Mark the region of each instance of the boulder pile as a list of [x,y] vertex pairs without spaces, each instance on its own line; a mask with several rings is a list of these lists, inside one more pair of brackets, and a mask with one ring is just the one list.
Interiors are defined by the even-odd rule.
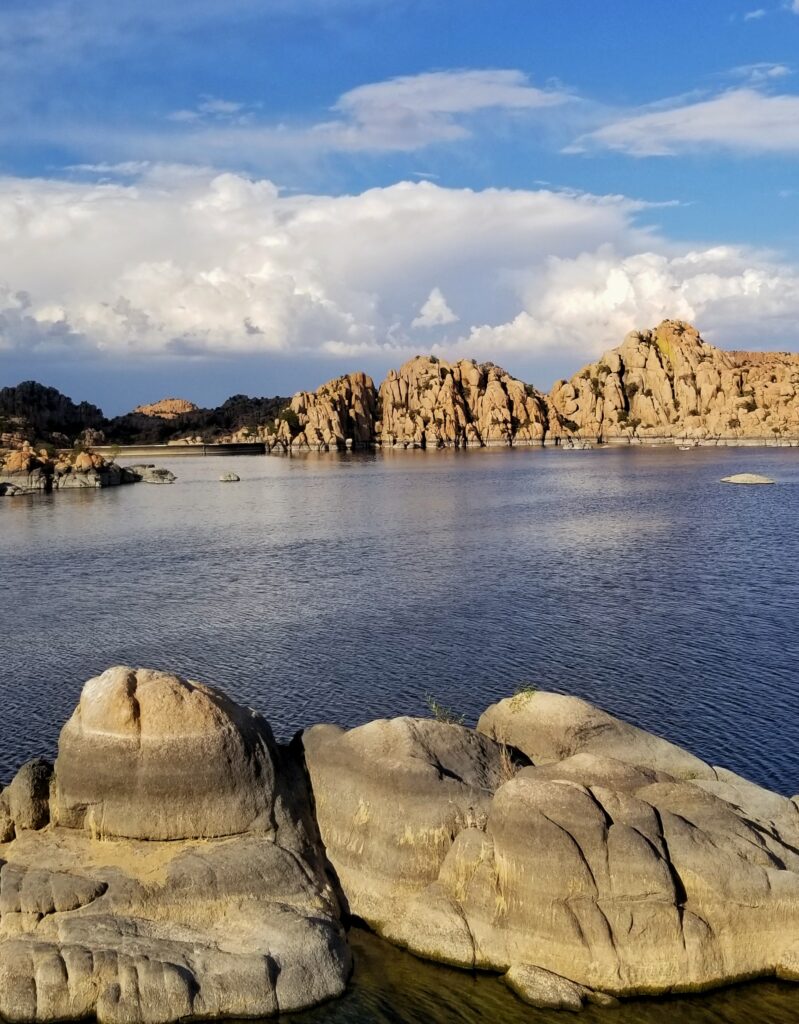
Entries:
[[25,764],[0,796],[0,1019],[22,1023],[96,1018],[103,1024],[142,1024],[219,1017],[263,1017],[306,1007],[343,992],[351,969],[346,922],[355,915],[382,936],[426,958],[466,968],[499,972],[512,990],[534,1006],[577,1010],[590,1003],[609,1007],[624,998],[701,990],[754,977],[799,981],[799,801],[771,792],[575,698],[529,690],[489,707],[474,729],[446,721],[402,717],[349,729],[316,725],[281,747],[264,719],[213,688],[158,671],[117,667],[86,683],[75,711],[62,730],[55,765],[40,759]]

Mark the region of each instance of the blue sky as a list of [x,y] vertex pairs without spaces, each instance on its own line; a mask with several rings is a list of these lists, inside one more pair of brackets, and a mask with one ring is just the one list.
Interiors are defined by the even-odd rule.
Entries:
[[0,385],[33,376],[115,409],[171,391],[211,403],[234,391],[287,393],[356,367],[379,375],[419,350],[494,360],[543,388],[637,327],[669,315],[694,319],[708,338],[725,347],[796,348],[799,307],[799,0],[595,3],[588,0],[464,0],[459,5],[431,0],[212,0],[115,3],[104,0],[8,0],[0,9],[0,226]]

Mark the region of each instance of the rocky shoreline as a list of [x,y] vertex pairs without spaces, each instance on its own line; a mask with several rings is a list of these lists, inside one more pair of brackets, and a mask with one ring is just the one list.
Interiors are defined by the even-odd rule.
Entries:
[[350,730],[319,724],[281,746],[265,720],[212,688],[157,671],[116,667],[85,683],[78,707],[61,732],[55,766],[40,759],[25,764],[0,795],[0,1018],[15,1022],[97,1019],[103,1024],[266,1016],[307,1007],[344,993],[353,963],[346,933],[351,920],[360,919],[381,936],[427,959],[500,974],[515,993],[535,1006],[572,1009],[644,995],[693,992],[760,976],[799,982],[799,799],[779,796],[573,697],[525,690],[486,709],[474,730],[446,720],[406,718],[376,721]]
[[98,489],[142,482],[161,484],[173,483],[176,478],[171,471],[146,464],[123,467],[93,451],[74,451],[52,456],[47,450],[35,451],[26,443],[21,449],[9,452],[0,462],[0,496],[12,497],[27,494],[40,494],[73,489]]

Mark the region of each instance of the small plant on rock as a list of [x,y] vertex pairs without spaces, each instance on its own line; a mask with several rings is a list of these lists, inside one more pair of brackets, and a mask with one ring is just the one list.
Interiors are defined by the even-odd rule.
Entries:
[[465,715],[459,715],[452,709],[444,705],[433,695],[427,694],[425,697],[425,702],[432,716],[435,720],[446,724],[459,725],[464,725]]

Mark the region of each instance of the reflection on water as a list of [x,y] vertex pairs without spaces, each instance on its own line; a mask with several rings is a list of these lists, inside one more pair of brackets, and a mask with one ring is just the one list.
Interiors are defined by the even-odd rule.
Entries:
[[[179,483],[0,501],[0,567],[3,664],[0,676],[0,780],[32,754],[54,754],[58,731],[88,677],[115,663],[165,667],[216,685],[265,713],[281,736],[321,719],[351,725],[380,716],[424,713],[426,692],[474,720],[485,706],[523,682],[580,695],[691,747],[700,755],[788,793],[799,792],[797,693],[799,582],[799,450],[606,451],[569,452],[521,449],[465,452],[325,455],[287,458],[174,459]],[[299,1018],[309,1022],[538,1022],[564,1019],[523,1006],[496,980],[428,965],[357,932],[354,988],[344,999]],[[580,1020],[636,1024],[775,1023],[799,1020],[797,989],[762,983],[687,1000],[630,1004],[617,1011],[588,1010]],[[722,486],[720,477],[739,470],[766,473],[780,480],[776,488]],[[221,485],[218,476],[235,469],[242,483]]]
[[[572,1018],[568,1013],[535,1009],[518,1000],[496,976],[472,974],[421,961],[366,932],[353,929],[351,937],[356,966],[350,989],[342,999],[289,1018],[299,1024],[496,1024],[563,1024]],[[696,996],[659,1000],[631,1001],[611,1010],[588,1007],[579,1017],[580,1024],[795,1024],[799,1017],[799,987],[775,982],[760,982]]]
[[[3,706],[0,779],[28,755],[54,752],[58,730],[87,677],[117,662],[166,667],[215,684],[266,713],[281,736],[320,719],[352,724],[380,716],[422,712],[428,691],[473,721],[486,705],[524,682],[581,695],[692,747],[701,755],[791,794],[798,791],[796,698],[798,665],[799,451],[782,449],[570,451],[515,450],[173,460],[179,483],[4,500],[0,506],[0,567],[4,661],[0,690]],[[733,470],[766,472],[781,482],[772,488],[729,487],[718,480]],[[243,482],[222,486],[217,477],[232,468]]]
[[[795,528],[799,491],[799,451],[780,449],[561,452],[523,449],[464,452],[315,455],[291,458],[175,459],[178,483],[5,500],[0,506],[0,569],[4,646],[0,779],[33,753],[53,753],[60,723],[72,708],[85,678],[115,662],[163,666],[221,686],[266,713],[282,736],[319,719],[353,724],[379,716],[423,712],[428,691],[473,720],[487,704],[524,681],[584,696],[690,746],[702,755],[792,794],[799,789],[796,717],[786,713],[797,697],[799,534]],[[769,473],[781,482],[776,488],[734,488],[718,483],[721,476],[738,469]],[[222,486],[217,477],[232,468],[243,482]]]

